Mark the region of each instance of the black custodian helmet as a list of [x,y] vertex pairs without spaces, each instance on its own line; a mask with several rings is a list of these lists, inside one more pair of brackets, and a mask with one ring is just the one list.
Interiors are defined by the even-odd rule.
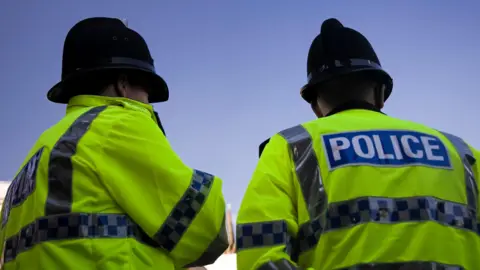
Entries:
[[343,26],[337,19],[332,18],[323,22],[321,28],[321,32],[313,41],[309,50],[307,64],[307,69],[308,83],[301,90],[301,95],[303,99],[310,103],[316,98],[316,91],[321,91],[321,85],[333,79],[340,79],[345,76],[353,74],[364,76],[373,80],[384,86],[384,101],[390,96],[393,86],[393,81],[389,74],[382,69],[380,62],[374,50],[368,40],[360,33],[352,29]]
[[121,20],[112,18],[98,17],[84,19],[71,28],[66,37],[63,50],[62,69],[61,81],[54,86],[48,91],[47,98],[53,102],[66,104],[74,96],[86,93],[72,91],[68,86],[80,82],[88,81],[93,76],[101,76],[102,72],[123,71],[133,71],[141,74],[146,78],[147,82],[151,87],[149,93],[149,102],[151,103],[167,101],[169,97],[169,91],[166,83],[160,76],[156,74],[153,60],[148,47],[142,36],[133,30],[128,28]]

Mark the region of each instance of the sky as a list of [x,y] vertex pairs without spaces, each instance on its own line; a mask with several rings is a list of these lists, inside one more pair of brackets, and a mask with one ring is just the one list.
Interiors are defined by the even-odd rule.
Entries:
[[394,90],[384,110],[389,115],[422,123],[460,136],[476,147],[480,147],[480,127],[478,123],[480,95],[479,79],[480,47],[480,1],[474,1],[354,1],[287,1],[283,0],[207,1],[65,1],[1,0],[0,5],[0,79],[3,97],[0,101],[0,121],[3,127],[0,136],[0,179],[7,180],[12,178],[38,136],[64,116],[65,106],[47,102],[46,93],[60,78],[63,41],[69,29],[81,19],[97,16],[126,18],[130,27],[138,32],[146,39],[156,64],[157,71],[168,83],[170,90],[170,101],[153,106],[159,113],[173,148],[188,166],[212,173],[223,179],[225,196],[236,212],[257,162],[258,144],[278,131],[315,118],[309,107],[300,97],[299,90],[306,82],[306,58],[311,42],[319,32],[321,23],[331,17],[337,18],[346,26],[358,30],[370,40],[384,67],[394,79]]

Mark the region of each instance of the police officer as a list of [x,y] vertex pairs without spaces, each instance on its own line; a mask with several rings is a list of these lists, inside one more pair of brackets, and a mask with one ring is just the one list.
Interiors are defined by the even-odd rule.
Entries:
[[213,263],[228,246],[224,220],[225,204],[221,189],[221,179],[199,170],[192,169],[183,163],[170,146],[161,128],[159,120],[150,103],[168,101],[169,93],[165,81],[155,73],[154,64],[147,45],[143,38],[120,20],[111,18],[88,18],[77,23],[69,32],[65,41],[63,55],[62,80],[48,92],[48,99],[54,103],[68,104],[65,117],[41,135],[31,150],[7,192],[2,211],[1,236],[6,269],[174,269]]
[[310,103],[318,119],[285,130],[273,136],[266,145],[245,195],[237,218],[237,269],[417,269],[439,270],[480,269],[480,239],[477,228],[478,216],[478,187],[480,154],[459,138],[416,123],[387,116],[380,111],[392,91],[392,79],[382,68],[373,48],[364,36],[355,30],[345,27],[337,19],[329,19],[323,23],[320,34],[314,39],[309,52],[307,65],[308,83],[301,91],[301,96]]

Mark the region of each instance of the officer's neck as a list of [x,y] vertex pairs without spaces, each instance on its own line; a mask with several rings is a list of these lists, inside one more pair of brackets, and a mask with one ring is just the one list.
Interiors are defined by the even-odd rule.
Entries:
[[361,109],[379,112],[382,113],[380,109],[379,109],[373,104],[369,102],[365,101],[351,101],[329,108],[324,108],[327,110],[322,110],[324,117],[330,116],[337,113],[348,110],[355,109]]

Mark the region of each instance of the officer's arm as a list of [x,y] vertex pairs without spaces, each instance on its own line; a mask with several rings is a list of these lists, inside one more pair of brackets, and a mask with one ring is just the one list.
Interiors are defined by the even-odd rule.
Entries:
[[111,128],[104,144],[101,159],[101,166],[97,163],[101,178],[108,191],[121,208],[172,258],[178,266],[189,266],[211,264],[221,255],[228,245],[225,224],[225,203],[222,193],[222,180],[204,172],[192,169],[184,164],[174,152],[166,138],[153,120],[143,113],[132,112],[131,114],[122,116]]
[[[0,229],[0,269],[3,269],[4,260],[4,256],[5,240],[5,227],[4,227]],[[2,207],[0,217],[0,224],[2,224],[2,220],[3,214],[4,208],[3,210],[4,205],[2,205]]]
[[[237,269],[295,269],[296,265],[291,259],[289,253],[289,247],[291,236],[296,234],[298,230],[295,188],[293,183],[292,170],[293,166],[286,141],[280,135],[275,135],[270,139],[263,152],[243,199],[237,218]],[[281,268],[280,265],[289,266],[293,268]]]
[[[474,155],[475,163],[473,167],[474,174],[477,186],[477,192],[480,185],[480,151],[471,147],[470,147]],[[480,196],[477,196],[477,209],[480,209]],[[480,211],[478,211],[477,214],[477,220],[480,221]]]

